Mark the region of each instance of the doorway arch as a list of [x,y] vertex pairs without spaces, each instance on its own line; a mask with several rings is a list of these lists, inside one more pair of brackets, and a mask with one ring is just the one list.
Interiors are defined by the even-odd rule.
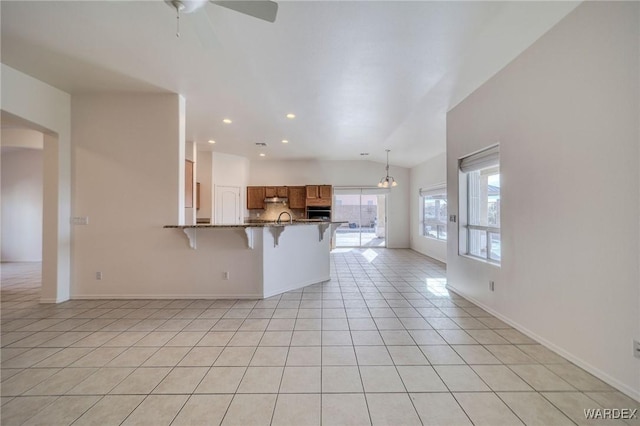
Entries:
[[1,118],[3,123],[8,121],[44,133],[43,168],[44,183],[43,190],[43,250],[42,283],[40,299],[41,303],[56,303],[69,300],[71,284],[71,182],[71,99],[70,95],[45,83],[2,64],[1,75],[2,94],[1,101]]

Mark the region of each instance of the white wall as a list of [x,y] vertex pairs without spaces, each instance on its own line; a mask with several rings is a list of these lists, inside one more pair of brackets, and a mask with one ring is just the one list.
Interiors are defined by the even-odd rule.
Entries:
[[241,208],[244,212],[246,205],[246,187],[248,182],[249,170],[249,160],[245,157],[235,155],[206,151],[198,151],[197,178],[201,185],[201,207],[198,213],[198,217],[206,218],[210,218],[213,224],[215,220],[215,191],[217,186],[226,186],[239,187],[241,196]]
[[71,209],[71,102],[70,95],[3,64],[1,68],[1,103],[2,110],[28,123],[29,127],[45,133],[44,139],[43,170],[44,175],[43,224],[42,243],[43,247],[42,285],[39,299],[43,302],[60,302],[68,299],[71,281],[71,229],[70,225]]
[[[457,158],[500,141],[502,206],[502,264],[500,268],[459,256],[457,244],[458,229],[450,223],[447,265],[449,287],[469,297],[633,397],[640,398],[640,360],[633,357],[632,339],[640,339],[639,248],[639,75],[639,3],[585,2],[504,69],[449,113],[447,131],[447,173],[449,207],[453,214],[457,209]],[[488,292],[489,279],[496,281],[495,292]]]
[[2,147],[27,148],[42,150],[44,142],[44,135],[40,131],[27,128],[11,127],[0,129],[1,134],[0,143]]
[[[43,176],[43,154],[42,149],[21,148],[7,148],[3,145],[1,159],[1,217],[1,258],[3,262],[10,261],[29,261],[37,262],[42,261]],[[3,130],[2,135],[4,141],[7,135]],[[40,143],[42,144],[43,136],[40,132]]]
[[1,261],[42,261],[43,183],[43,150],[44,136],[41,131],[23,128],[2,128],[0,142],[2,146],[1,164],[2,184],[0,201],[2,205]]
[[[235,297],[242,294],[258,297],[262,294],[258,284],[262,282],[261,267],[261,251],[247,249],[247,238],[242,228],[198,232],[196,250],[189,248],[187,237],[178,229],[163,229],[165,225],[176,225],[184,213],[184,169],[185,149],[182,117],[184,110],[183,98],[174,94],[79,95],[73,98],[74,182],[74,215],[89,217],[89,225],[74,227],[74,275],[73,298],[172,298]],[[224,271],[230,272],[230,280],[222,280]],[[102,280],[96,280],[96,272],[102,272]],[[261,234],[255,244],[262,244]]]
[[[128,95],[75,95],[72,102],[73,121],[74,199],[74,215],[89,217],[89,226],[75,226],[74,245],[74,279],[73,294],[119,292],[143,282],[145,287],[153,284],[153,274],[148,268],[158,269],[160,265],[153,265],[162,255],[163,225],[179,224],[181,210],[184,218],[184,144],[180,147],[180,100],[178,95],[166,94],[145,95],[136,93]],[[103,272],[104,281],[96,281],[95,276],[98,271]]]
[[[337,161],[305,160],[293,161],[258,160],[251,161],[249,185],[285,185],[289,186],[315,184],[329,184],[335,186],[375,186],[385,174],[384,164],[367,161]],[[399,185],[391,190],[387,200],[388,214],[387,247],[392,248],[409,248],[409,170],[401,167],[390,166],[390,174],[398,181]]]
[[[211,198],[212,202],[212,218],[215,218],[215,194],[216,186],[221,186],[240,187],[240,203],[242,211],[246,211],[246,190],[249,180],[249,172],[250,162],[246,157],[223,153],[213,152],[212,163],[212,186],[213,190]],[[244,216],[248,216],[247,212]]]
[[446,183],[446,153],[442,153],[410,169],[410,235],[411,249],[440,261],[446,263],[447,253],[447,242],[445,241],[425,237],[421,233],[422,229],[421,222],[421,209],[419,192],[421,188],[427,188]]

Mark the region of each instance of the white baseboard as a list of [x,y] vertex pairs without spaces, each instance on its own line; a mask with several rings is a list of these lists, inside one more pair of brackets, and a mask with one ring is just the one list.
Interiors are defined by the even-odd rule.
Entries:
[[47,298],[41,298],[39,302],[39,303],[46,304],[50,304],[61,303],[66,301],[70,299],[65,299]]
[[103,299],[150,299],[148,300],[157,299],[261,299],[263,298],[262,294],[223,294],[219,295],[213,294],[88,294],[81,294],[79,295],[74,295],[70,298],[74,300]]
[[268,292],[264,292],[264,299],[290,291],[297,290],[307,286],[320,283],[325,282],[330,280],[330,276],[326,276],[318,279],[312,279],[302,283],[296,284],[292,286],[288,287],[282,287]]
[[436,254],[432,253],[427,250],[423,250],[420,248],[414,245],[408,248],[413,251],[437,261],[446,265],[446,254],[444,258],[439,258],[441,257]]
[[542,337],[516,322],[508,318],[463,292],[447,284],[446,288],[475,304],[529,337],[575,364],[633,399],[640,402],[640,390],[634,389],[612,377],[608,374],[571,353]]

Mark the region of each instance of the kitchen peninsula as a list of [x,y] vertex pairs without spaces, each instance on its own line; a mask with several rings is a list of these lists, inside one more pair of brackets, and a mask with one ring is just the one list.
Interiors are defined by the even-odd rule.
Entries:
[[[235,298],[266,298],[309,285],[330,280],[330,258],[331,242],[335,229],[344,222],[313,221],[302,220],[283,223],[268,222],[225,225],[168,225],[164,228],[176,229],[184,232],[192,249],[210,254],[198,253],[192,266],[221,276],[223,280],[213,279],[221,287],[219,294],[223,293]],[[243,276],[237,277],[230,273],[231,265],[224,265],[232,259],[234,264],[242,263]],[[217,256],[222,252],[225,256]]]

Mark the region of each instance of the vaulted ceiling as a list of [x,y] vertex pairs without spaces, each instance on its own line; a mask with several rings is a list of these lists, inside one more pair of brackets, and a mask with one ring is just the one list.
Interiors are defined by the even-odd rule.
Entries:
[[[575,7],[578,2],[281,1],[276,23],[265,22],[212,4],[181,19],[181,37],[176,37],[176,11],[163,1],[1,1],[2,62],[72,94],[91,92],[169,92],[183,94],[187,103],[187,140],[196,141],[202,148],[257,158],[259,150],[272,159],[360,159],[360,153],[371,153],[366,159],[384,162],[385,148],[391,149],[391,164],[411,167],[445,150],[445,113],[525,49]],[[260,150],[254,144],[260,141],[268,144]],[[295,113],[296,119],[286,119],[286,113]],[[224,118],[232,119],[232,124],[222,123]]]

